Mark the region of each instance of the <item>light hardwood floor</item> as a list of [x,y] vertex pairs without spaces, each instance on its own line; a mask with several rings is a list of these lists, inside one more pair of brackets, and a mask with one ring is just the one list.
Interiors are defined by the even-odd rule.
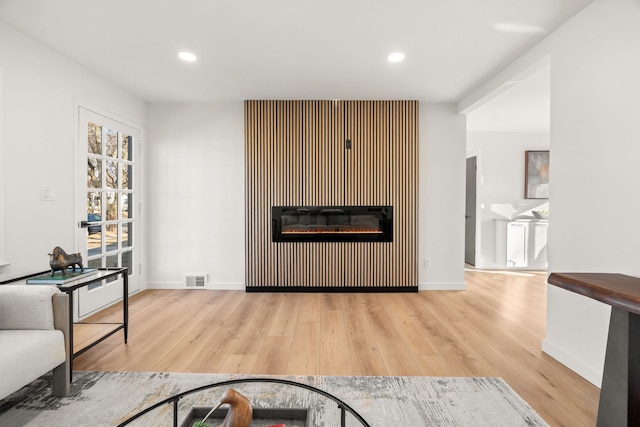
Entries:
[[[599,389],[540,351],[545,334],[546,275],[539,273],[497,272],[469,270],[465,273],[467,291],[425,291],[417,293],[247,293],[240,291],[176,290],[147,290],[131,298],[129,343],[125,346],[120,332],[75,359],[74,369],[88,370],[194,372],[294,375],[413,375],[436,376],[500,376],[552,426],[595,426]],[[121,316],[118,305],[93,316],[92,321],[117,321]]]

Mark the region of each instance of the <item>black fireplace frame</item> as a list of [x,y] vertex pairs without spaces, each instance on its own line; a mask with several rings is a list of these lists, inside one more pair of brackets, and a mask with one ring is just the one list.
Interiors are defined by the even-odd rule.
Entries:
[[[273,206],[271,210],[272,242],[393,242],[393,206]],[[295,216],[320,215],[326,217],[328,222],[331,218],[339,218],[360,216],[378,218],[378,232],[323,231],[319,232],[283,233],[282,217],[286,215]]]

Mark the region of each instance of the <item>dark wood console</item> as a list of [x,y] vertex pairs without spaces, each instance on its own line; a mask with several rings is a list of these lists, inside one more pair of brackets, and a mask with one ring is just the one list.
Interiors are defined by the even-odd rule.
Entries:
[[620,274],[598,273],[552,273],[547,280],[549,284],[583,295],[607,304],[612,307],[597,421],[597,426],[605,427],[630,426],[640,426],[640,278]]

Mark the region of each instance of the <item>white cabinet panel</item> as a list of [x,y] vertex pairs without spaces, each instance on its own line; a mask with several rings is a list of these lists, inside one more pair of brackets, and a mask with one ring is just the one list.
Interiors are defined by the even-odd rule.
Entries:
[[527,267],[527,250],[528,240],[529,224],[520,222],[511,222],[507,224],[507,231],[506,252],[507,254],[506,265],[510,267]]
[[530,224],[532,239],[528,263],[529,267],[547,269],[547,253],[548,231],[548,222],[536,221]]
[[547,239],[548,221],[529,219],[507,220],[495,219],[496,231],[496,264],[508,268],[519,268],[546,269],[547,265]]

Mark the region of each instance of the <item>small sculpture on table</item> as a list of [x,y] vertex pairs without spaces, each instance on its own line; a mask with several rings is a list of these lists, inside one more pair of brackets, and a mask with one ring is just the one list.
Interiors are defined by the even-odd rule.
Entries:
[[224,404],[229,404],[230,408],[220,427],[249,427],[251,423],[253,415],[253,409],[248,399],[234,389],[226,390],[221,399],[219,405],[214,408],[199,422],[194,424],[194,427],[207,426],[205,423],[206,419],[217,409]]
[[55,271],[60,270],[62,271],[62,275],[64,276],[68,267],[72,265],[74,273],[76,270],[76,264],[80,269],[80,271],[84,271],[82,257],[80,253],[71,254],[67,254],[60,246],[56,246],[50,254],[49,252],[50,260],[51,276],[54,276]]

